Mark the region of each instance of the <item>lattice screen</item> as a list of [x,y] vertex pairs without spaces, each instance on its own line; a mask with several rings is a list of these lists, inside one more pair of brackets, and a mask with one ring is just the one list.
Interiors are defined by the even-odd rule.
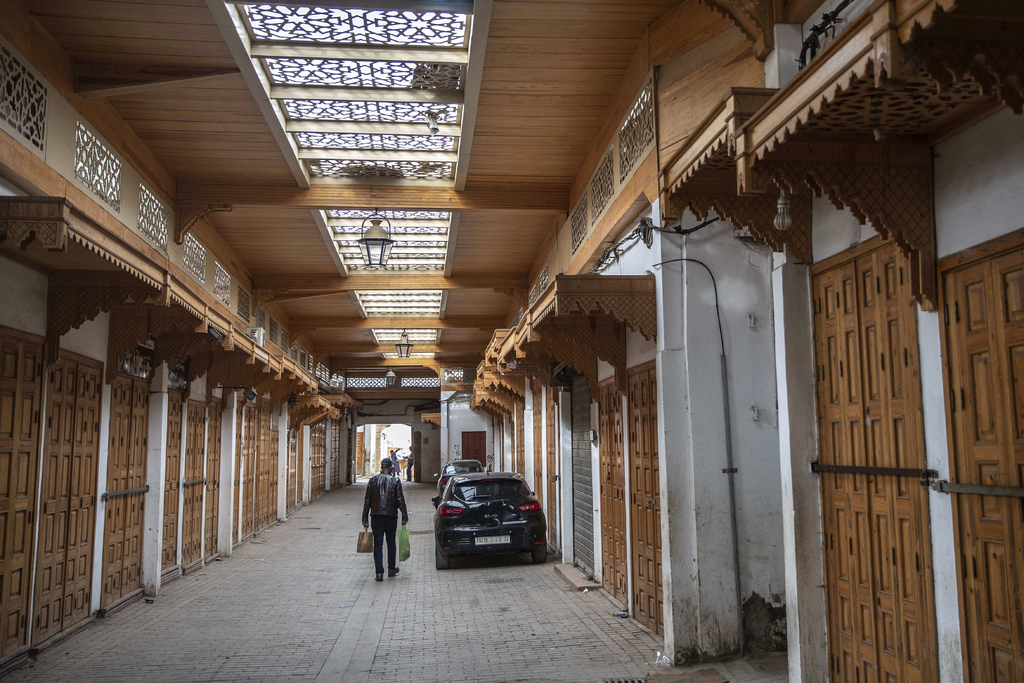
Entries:
[[240,318],[247,323],[251,320],[251,297],[249,292],[239,287],[238,292],[238,298],[236,308],[236,312],[239,318]]
[[401,388],[439,388],[441,383],[440,378],[434,377],[405,377],[401,379]]
[[266,313],[265,309],[261,307],[261,308],[257,310],[256,317],[256,326],[266,329]]
[[193,274],[200,282],[205,282],[206,264],[206,257],[207,249],[190,232],[185,235],[184,248],[183,264],[187,270]]
[[356,44],[383,44],[413,46],[456,47],[465,46],[467,23],[466,14],[432,11],[351,9],[312,7],[290,7],[268,4],[245,6],[245,12],[252,33],[257,39]]
[[571,237],[572,253],[575,254],[583,244],[588,231],[587,208],[587,195],[584,194],[579,204],[571,217]]
[[144,184],[140,184],[140,199],[138,228],[147,235],[162,248],[167,247],[168,232],[169,210]]
[[443,105],[418,102],[339,101],[333,100],[307,100],[285,99],[283,103],[289,118],[300,120],[335,121],[389,122],[402,123],[422,123],[428,112],[434,112],[439,123],[455,123],[458,119],[458,105],[454,104]]
[[396,150],[437,151],[454,151],[456,138],[452,136],[407,135],[364,133],[310,132],[296,132],[296,138],[300,147],[322,149]]
[[549,271],[548,264],[545,264],[540,274],[538,282],[538,288],[542,294],[546,289],[549,283]]
[[591,220],[592,224],[596,224],[600,216],[607,207],[615,193],[615,183],[613,175],[613,151],[609,149],[600,163],[590,184],[590,193],[592,204],[592,211]]
[[270,341],[276,345],[279,345],[279,341],[278,337],[279,333],[279,324],[272,316],[269,320],[268,336]]
[[120,211],[121,193],[121,163],[101,141],[83,126],[82,122],[76,122],[75,177],[86,185],[97,195],[117,211]]
[[386,388],[386,381],[384,377],[345,377],[345,385],[347,389],[381,389]]
[[226,306],[230,306],[231,279],[229,274],[220,263],[214,260],[214,273],[213,294]]
[[648,80],[621,128],[618,137],[619,167],[619,177],[620,183],[625,181],[640,160],[643,152],[655,140],[653,82]]
[[40,151],[45,151],[45,131],[47,108],[47,88],[27,68],[5,48],[0,48],[0,120],[5,121]]
[[448,385],[464,384],[464,368],[442,368],[442,374],[443,384]]

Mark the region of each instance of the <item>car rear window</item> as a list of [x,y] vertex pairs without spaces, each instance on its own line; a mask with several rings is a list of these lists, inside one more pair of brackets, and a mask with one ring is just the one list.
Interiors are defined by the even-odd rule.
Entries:
[[482,500],[513,500],[530,494],[523,483],[513,480],[503,480],[485,480],[459,483],[455,488],[454,495],[463,501],[470,502]]
[[482,466],[478,461],[468,461],[466,462],[454,462],[450,464],[450,467],[454,473],[458,474],[472,472],[478,472],[483,471]]

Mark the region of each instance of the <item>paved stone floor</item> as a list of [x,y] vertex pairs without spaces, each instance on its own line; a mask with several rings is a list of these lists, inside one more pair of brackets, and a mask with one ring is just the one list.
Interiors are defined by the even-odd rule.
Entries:
[[[371,556],[354,552],[364,489],[359,485],[329,493],[236,548],[232,556],[167,585],[151,605],[141,601],[91,625],[10,675],[7,681],[86,681],[158,683],[164,681],[307,681],[315,683],[524,682],[557,681],[591,683],[611,679],[640,679],[649,674],[685,671],[653,666],[661,641],[634,621],[613,616],[614,605],[603,592],[573,593],[550,565],[534,566],[524,557],[454,559],[450,571],[435,571],[433,564],[431,485],[407,485],[411,516],[412,556],[396,579],[374,582]],[[729,681],[776,683],[787,680],[784,654],[693,669],[715,668]]]

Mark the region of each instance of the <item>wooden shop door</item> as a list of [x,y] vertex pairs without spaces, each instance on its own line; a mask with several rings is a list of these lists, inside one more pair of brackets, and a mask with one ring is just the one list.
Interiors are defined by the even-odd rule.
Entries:
[[111,421],[107,484],[106,516],[104,535],[104,575],[101,607],[107,607],[141,589],[141,568],[148,436],[149,398],[149,381],[118,374],[111,385]]
[[276,449],[276,443],[272,443],[270,424],[271,420],[271,402],[261,399],[257,411],[257,427],[258,431],[256,461],[256,479],[255,530],[261,529],[270,524],[269,514],[270,510],[270,471],[272,454]]
[[166,464],[164,494],[162,551],[162,570],[177,565],[177,534],[180,492],[180,478],[182,434],[185,400],[183,394],[170,390],[168,397]]
[[473,432],[462,432],[462,459],[470,459],[479,461],[486,468],[486,431],[475,431]]
[[599,423],[600,483],[603,584],[609,594],[624,605],[629,602],[627,569],[625,472],[623,450],[622,397],[617,388],[615,379],[611,378],[601,383],[598,391]]
[[339,488],[341,484],[342,447],[341,432],[341,420],[333,420],[331,426],[331,451],[330,484],[332,488]]
[[545,446],[543,429],[544,425],[544,406],[542,390],[539,383],[535,383],[533,421],[533,468],[534,472],[533,481],[533,487],[535,495],[542,500],[545,483],[543,470],[545,457]]
[[35,628],[32,642],[39,643],[88,616],[91,611],[91,601],[100,409],[102,378],[102,363],[63,352],[48,374],[45,447],[41,486],[40,524],[35,585]]
[[357,432],[356,437],[356,472],[361,476],[365,474],[364,467],[364,458],[365,456],[364,451],[365,437],[364,432]]
[[241,517],[242,528],[241,535],[243,539],[254,533],[255,511],[256,457],[257,443],[259,438],[256,415],[257,411],[255,405],[245,405],[243,410],[245,435],[243,445],[243,467]]
[[204,533],[205,556],[208,560],[218,554],[221,460],[222,430],[222,412],[223,408],[221,399],[212,399],[210,403],[207,434],[206,467],[205,535]]
[[189,400],[187,408],[187,415],[184,480],[182,484],[184,499],[182,514],[182,567],[189,567],[202,559],[202,527],[204,510],[203,501],[203,493],[205,489],[204,467],[206,458],[206,421],[207,403]]
[[515,472],[525,476],[525,406],[523,402],[520,401],[516,403],[515,433]]
[[311,499],[324,493],[325,489],[326,457],[326,428],[327,420],[323,419],[310,427],[311,450]]
[[629,440],[631,480],[633,583],[633,612],[636,619],[658,634],[664,634],[663,615],[662,565],[660,506],[660,484],[657,431],[657,385],[655,363],[651,362],[629,370],[627,377],[629,392]]
[[982,260],[944,274],[943,291],[951,424],[951,480],[962,488],[951,493],[956,524],[961,610],[961,630],[965,648],[965,672],[968,683],[1020,681],[1024,675],[1024,628],[1021,603],[1024,586],[1024,504],[1020,497],[1024,483],[1024,253],[1019,236],[1004,239],[1002,251],[991,250]]
[[0,639],[0,656],[6,656],[27,645],[30,578],[34,532],[34,512],[36,505],[36,473],[38,469],[40,437],[39,421],[42,393],[42,339],[0,327],[0,535]]
[[[547,512],[548,543],[555,549],[558,545],[558,530],[559,526],[558,511],[559,474],[558,459],[558,397],[560,392],[559,388],[549,387],[546,417],[547,429]],[[496,455],[496,470],[500,470],[500,457]]]
[[235,456],[234,470],[233,493],[232,540],[235,544],[240,540],[239,536],[241,521],[243,472],[245,445],[245,421],[244,406],[237,406],[235,414],[236,424],[234,458]]
[[[916,318],[909,287],[910,267],[892,243],[882,243],[872,251],[857,250],[814,268],[812,282],[819,433],[819,460],[822,466],[857,467],[864,471],[824,471],[820,473],[824,532],[828,637],[832,681],[851,682],[864,681],[922,682],[935,680],[937,655],[933,609],[927,491],[919,482],[924,457]],[[905,474],[877,471],[870,468],[905,468]]]
[[[286,500],[286,510],[289,512],[296,508],[296,489],[297,479],[296,475],[297,463],[297,430],[293,429],[289,430],[288,445],[288,466]],[[360,443],[362,435],[360,433]]]

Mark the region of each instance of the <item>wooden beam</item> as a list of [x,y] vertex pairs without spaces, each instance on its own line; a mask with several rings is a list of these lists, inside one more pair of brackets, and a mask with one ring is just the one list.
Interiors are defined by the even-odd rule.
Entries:
[[[421,367],[436,370],[442,362],[436,359],[429,358],[389,359],[380,359],[358,358],[331,356],[329,362],[330,371],[350,369],[364,369],[368,370],[405,367]],[[443,362],[446,367],[472,367],[477,365],[482,358],[482,355],[466,355],[451,359],[445,359]]]
[[441,389],[411,389],[398,389],[384,390],[380,389],[372,390],[363,390],[353,389],[348,392],[354,398],[358,396],[358,399],[362,401],[373,400],[386,400],[393,399],[397,400],[408,399],[418,400],[431,399],[439,399]]
[[[409,135],[428,135],[427,125],[423,122],[407,123],[372,122],[360,121],[323,121],[289,120],[285,124],[287,132],[323,132]],[[461,133],[461,126],[454,124],[443,124],[438,124],[439,131],[437,135],[459,137]]]
[[294,335],[295,330],[329,329],[480,329],[489,331],[502,327],[504,316],[445,317],[446,319],[413,317],[378,317],[370,318],[334,316],[330,317],[307,317],[290,317],[290,329]]
[[[336,357],[349,355],[395,353],[395,344],[383,343],[379,345],[367,343],[356,343],[338,342],[316,344],[316,350],[318,354],[326,354]],[[486,346],[486,342],[465,342],[457,343],[451,342],[440,344],[414,344],[413,351],[420,353],[425,352],[447,354],[481,353]]]
[[279,41],[257,40],[252,42],[250,52],[251,57],[303,58],[349,60],[390,61],[404,61],[432,63],[464,64],[468,62],[468,51],[460,48],[404,47],[393,45],[339,45],[319,43],[298,43],[290,41]]
[[[470,0],[320,0],[316,3],[316,7],[346,9],[387,10],[435,11],[466,14],[472,14],[474,10],[474,2]],[[296,7],[309,5],[309,1],[295,0],[284,0],[273,3],[277,5]],[[228,0],[228,2],[236,5],[251,4],[253,0]]]
[[459,90],[444,90],[393,88],[365,88],[307,85],[272,85],[269,90],[269,97],[274,100],[289,99],[309,99],[342,101],[424,102],[438,104],[464,104],[464,93]]
[[228,76],[234,76],[240,73],[239,69],[218,69],[169,66],[145,66],[118,64],[86,63],[78,63],[75,68],[74,91],[82,98],[114,97],[207,83]]
[[322,293],[370,290],[416,290],[524,288],[528,285],[526,276],[519,274],[498,274],[479,276],[444,277],[444,275],[361,271],[352,273],[348,277],[311,275],[285,276],[253,275],[253,289],[269,290],[277,293],[294,292],[317,292]]
[[289,185],[261,186],[249,184],[225,185],[202,183],[179,183],[178,188],[178,202],[228,204],[235,206],[283,206],[326,209],[341,208],[374,210],[385,204],[387,209],[533,211],[565,214],[568,210],[568,191],[560,188],[534,188],[518,186],[494,186],[457,191],[449,187],[416,187],[403,185],[321,184],[305,189]]

